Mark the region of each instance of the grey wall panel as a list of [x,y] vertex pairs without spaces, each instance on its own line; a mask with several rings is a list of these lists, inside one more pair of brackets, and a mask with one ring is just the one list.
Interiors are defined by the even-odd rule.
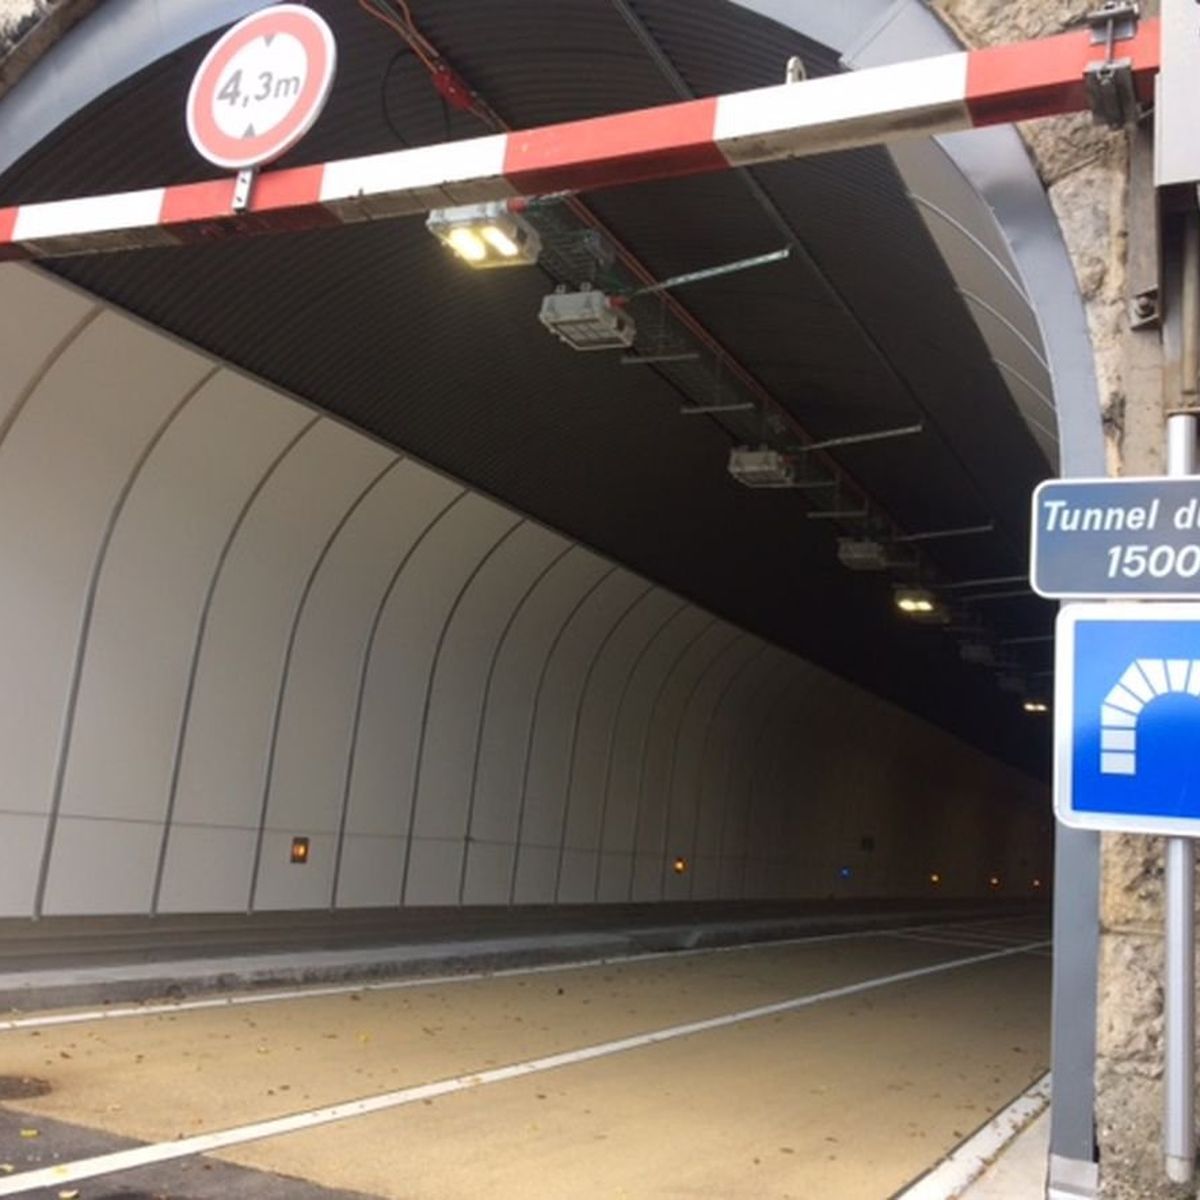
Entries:
[[698,793],[696,838],[689,878],[689,899],[712,899],[719,894],[721,878],[721,856],[728,830],[727,783],[731,773],[735,735],[743,713],[744,698],[755,693],[758,679],[768,671],[774,651],[770,645],[754,638],[752,649],[729,675],[716,698],[705,725],[696,763]]
[[[461,900],[465,903],[481,903],[486,895],[501,903],[508,902],[514,863],[518,821],[530,804],[525,792],[533,748],[531,735],[538,722],[551,716],[544,700],[556,657],[579,613],[614,568],[583,548],[576,547],[555,560],[519,609],[497,657],[478,731],[471,788],[466,869],[463,874]],[[550,798],[556,802],[561,824],[565,794],[560,786]]]
[[[244,495],[303,417],[298,407],[239,377],[222,372],[207,381],[168,426],[146,459],[117,518],[97,581],[72,717],[70,745],[63,766],[61,813],[68,816],[137,821],[161,829],[171,789],[174,743],[187,686],[192,632],[199,620],[214,561]],[[47,881],[47,911],[71,911],[90,902],[86,895],[76,896],[78,873],[55,852]],[[120,866],[133,911],[143,911],[151,900],[158,855],[146,875],[143,862]],[[106,872],[117,866],[95,859],[94,868]]]
[[678,654],[674,663],[662,680],[648,714],[638,778],[634,832],[634,866],[629,897],[635,900],[663,899],[673,856],[686,850],[692,841],[689,820],[691,809],[685,808],[678,842],[670,842],[670,796],[677,767],[677,747],[680,727],[689,705],[714,660],[738,635],[738,631],[714,619],[704,623]]
[[692,838],[688,852],[689,865],[685,879],[688,899],[710,899],[716,895],[719,882],[719,856],[722,815],[721,796],[715,780],[724,778],[729,740],[720,735],[731,723],[730,697],[768,650],[768,645],[752,635],[743,635],[718,659],[692,707],[693,719],[681,729],[680,758],[676,773],[676,796],[689,797],[693,807]]
[[[317,907],[333,902],[333,872],[343,881],[337,860],[339,845],[344,851],[343,822],[352,735],[364,659],[379,608],[396,567],[433,517],[454,493],[453,487],[417,463],[405,459],[393,465],[364,496],[335,539],[314,583],[299,623],[281,710],[267,823],[268,836],[284,852],[295,835],[320,840],[307,867],[275,873],[273,887],[291,889],[283,894],[261,891],[255,903],[270,908],[281,902]],[[357,860],[345,876],[348,887],[370,886],[372,874]]]
[[[182,824],[219,826],[238,831],[240,857],[249,854],[242,893],[211,895],[204,903],[223,910],[249,904],[254,856],[270,754],[273,716],[292,627],[308,576],[332,529],[367,481],[391,457],[386,450],[331,422],[321,422],[298,442],[259,495],[231,550],[213,601],[198,667],[189,721],[180,764],[175,819]],[[172,838],[164,872],[169,881],[187,847]]]
[[776,707],[788,688],[794,685],[800,668],[796,661],[785,655],[772,656],[771,668],[756,691],[746,702],[735,730],[728,760],[723,800],[726,811],[721,837],[719,896],[737,898],[744,897],[754,795],[754,782],[760,766],[760,752]]
[[0,272],[0,363],[0,441],[20,406],[43,373],[57,361],[84,320],[100,311],[97,302],[74,291],[60,287],[49,278],[29,268],[11,265]]
[[[292,785],[305,774],[302,766],[280,781],[277,773],[280,756],[279,738],[287,699],[298,695],[293,674],[296,647],[318,581],[322,578],[329,559],[364,506],[402,462],[397,456],[386,456],[381,464],[373,464],[323,542],[299,595],[289,627],[289,634],[274,702],[253,871],[249,908],[308,908],[320,906],[332,893],[337,873],[336,855],[339,851],[336,799],[332,788],[323,799],[297,792]],[[297,836],[308,837],[308,851],[301,862],[295,861],[292,851]],[[307,759],[307,746],[299,751]],[[304,702],[295,698],[293,708]]]
[[[476,741],[496,654],[501,650],[505,630],[540,577],[569,546],[563,539],[529,523],[514,526],[468,587],[447,631],[431,689],[421,777],[413,825],[413,839],[445,839],[458,848],[459,861],[451,874],[410,875],[411,897],[421,896],[423,903],[457,904],[463,879],[463,857],[471,795]],[[503,887],[485,901],[495,904],[507,900]],[[493,861],[492,878],[499,879],[499,866]]]
[[[80,638],[99,556],[118,499],[138,458],[176,404],[212,367],[204,360],[113,314],[105,314],[86,326],[42,376],[0,446],[0,659],[5,665],[5,685],[0,691],[0,760],[6,764],[1,808],[10,812],[52,815],[70,692],[81,652]],[[0,875],[18,874],[29,884],[29,862],[10,862],[8,844],[0,839]],[[24,912],[34,896],[29,893],[16,909]]]
[[[922,895],[937,869],[943,894],[980,895],[992,874],[1021,895],[1047,870],[1048,826],[1041,787],[888,704],[737,630],[598,556],[275,392],[27,270],[3,268],[0,292],[17,317],[0,331],[0,657],[9,673],[0,695],[0,914],[78,914],[443,904],[544,903],[765,896]],[[308,865],[288,862],[292,836],[311,839]],[[684,875],[669,870],[676,852],[691,860]]]
[[[572,662],[578,645],[592,637],[575,704],[558,710],[564,716],[569,707],[570,722],[561,726],[566,734],[566,776],[561,786],[567,808],[566,839],[572,850],[596,853],[603,814],[604,782],[608,747],[619,698],[639,656],[662,621],[683,606],[679,600],[621,572],[579,616],[577,639],[561,647],[563,667]],[[585,886],[575,858],[568,864],[559,851],[563,835],[562,827],[528,830],[523,821],[513,892],[514,902],[551,902],[558,887],[563,895],[586,888],[585,899],[593,899],[595,858]],[[556,754],[535,736],[528,795],[534,795],[536,788],[558,785],[542,783],[541,763],[550,779]],[[549,718],[553,705],[548,702],[542,706]]]
[[[400,902],[406,861],[409,855],[413,795],[420,784],[422,744],[439,649],[456,606],[474,573],[517,522],[514,516],[482,497],[468,495],[449,509],[413,553],[391,593],[383,613],[369,663],[355,748],[355,766],[350,801],[348,834],[370,833],[404,840],[387,880],[379,879],[380,902]],[[422,880],[426,866],[421,853],[415,857]]]
[[[579,903],[591,898],[595,848],[595,814],[580,807],[575,782],[576,751],[584,707],[596,671],[606,659],[605,650],[652,587],[614,565],[604,570],[576,601],[557,630],[543,667],[525,736],[523,774],[516,824],[517,848],[510,887],[510,900],[518,899],[518,884],[529,882],[520,869],[526,811],[531,807],[552,819],[557,810],[557,849],[549,895],[563,901],[568,893]],[[543,858],[549,846],[533,848]]]
[[595,900],[603,902],[626,901],[631,893],[635,862],[634,855],[643,761],[651,717],[662,688],[680,659],[714,619],[692,605],[677,605],[660,620],[631,663],[616,704],[605,750],[605,765],[599,824],[599,852],[595,881]]

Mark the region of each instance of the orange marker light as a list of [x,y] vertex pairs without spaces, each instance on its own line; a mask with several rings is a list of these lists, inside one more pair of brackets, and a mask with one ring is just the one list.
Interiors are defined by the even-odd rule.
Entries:
[[940,885],[941,881],[941,875],[935,872],[930,874],[929,881],[932,885]]
[[297,864],[304,864],[308,862],[309,858],[309,838],[305,837],[293,837],[291,845],[290,862]]
[[682,874],[686,872],[688,868],[688,863],[686,858],[682,856],[677,856],[673,862],[673,870],[675,874]]
[[998,876],[993,875],[989,879],[989,885],[994,888],[1000,887],[1000,880]]

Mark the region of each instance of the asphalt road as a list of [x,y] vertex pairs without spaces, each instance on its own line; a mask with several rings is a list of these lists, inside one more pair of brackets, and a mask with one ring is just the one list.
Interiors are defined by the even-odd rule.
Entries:
[[30,1014],[0,1026],[0,1111],[0,1195],[107,1197],[267,1196],[303,1200],[354,1194],[420,1200],[692,1197],[767,1200],[888,1200],[1045,1072],[1048,1061],[1050,964],[1044,924],[1035,918],[1003,918],[899,931],[858,933],[737,949],[660,955],[632,961],[520,972],[466,981],[394,981],[361,991],[347,987],[206,1000],[196,1005]]

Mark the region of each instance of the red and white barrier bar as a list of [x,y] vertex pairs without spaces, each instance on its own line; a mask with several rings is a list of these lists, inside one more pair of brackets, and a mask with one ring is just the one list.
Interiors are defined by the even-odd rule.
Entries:
[[[234,179],[0,208],[0,259],[35,258],[206,241],[231,235],[307,229],[424,212],[440,207],[565,191],[576,191],[748,165],[880,143],[908,135],[931,135],[1087,109],[1085,69],[1105,56],[1084,30],[1048,39],[918,60],[818,79],[534,129],[260,174],[246,211],[233,212]],[[1149,100],[1160,61],[1159,21],[1145,21],[1134,39],[1118,43],[1118,56],[1132,61],[1135,88]]]

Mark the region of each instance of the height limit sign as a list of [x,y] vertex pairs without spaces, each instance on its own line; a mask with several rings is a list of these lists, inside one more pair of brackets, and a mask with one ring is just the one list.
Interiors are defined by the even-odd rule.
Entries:
[[336,65],[336,45],[331,29],[318,14],[297,4],[280,4],[255,13],[230,28],[209,51],[193,79],[186,106],[188,133],[197,151],[216,166],[231,170],[246,170],[274,160],[296,144],[317,120],[331,91]]
[[1031,583],[1037,594],[1054,599],[1200,599],[1200,478],[1148,478],[1142,479],[1050,481],[1038,487],[1033,500]]

